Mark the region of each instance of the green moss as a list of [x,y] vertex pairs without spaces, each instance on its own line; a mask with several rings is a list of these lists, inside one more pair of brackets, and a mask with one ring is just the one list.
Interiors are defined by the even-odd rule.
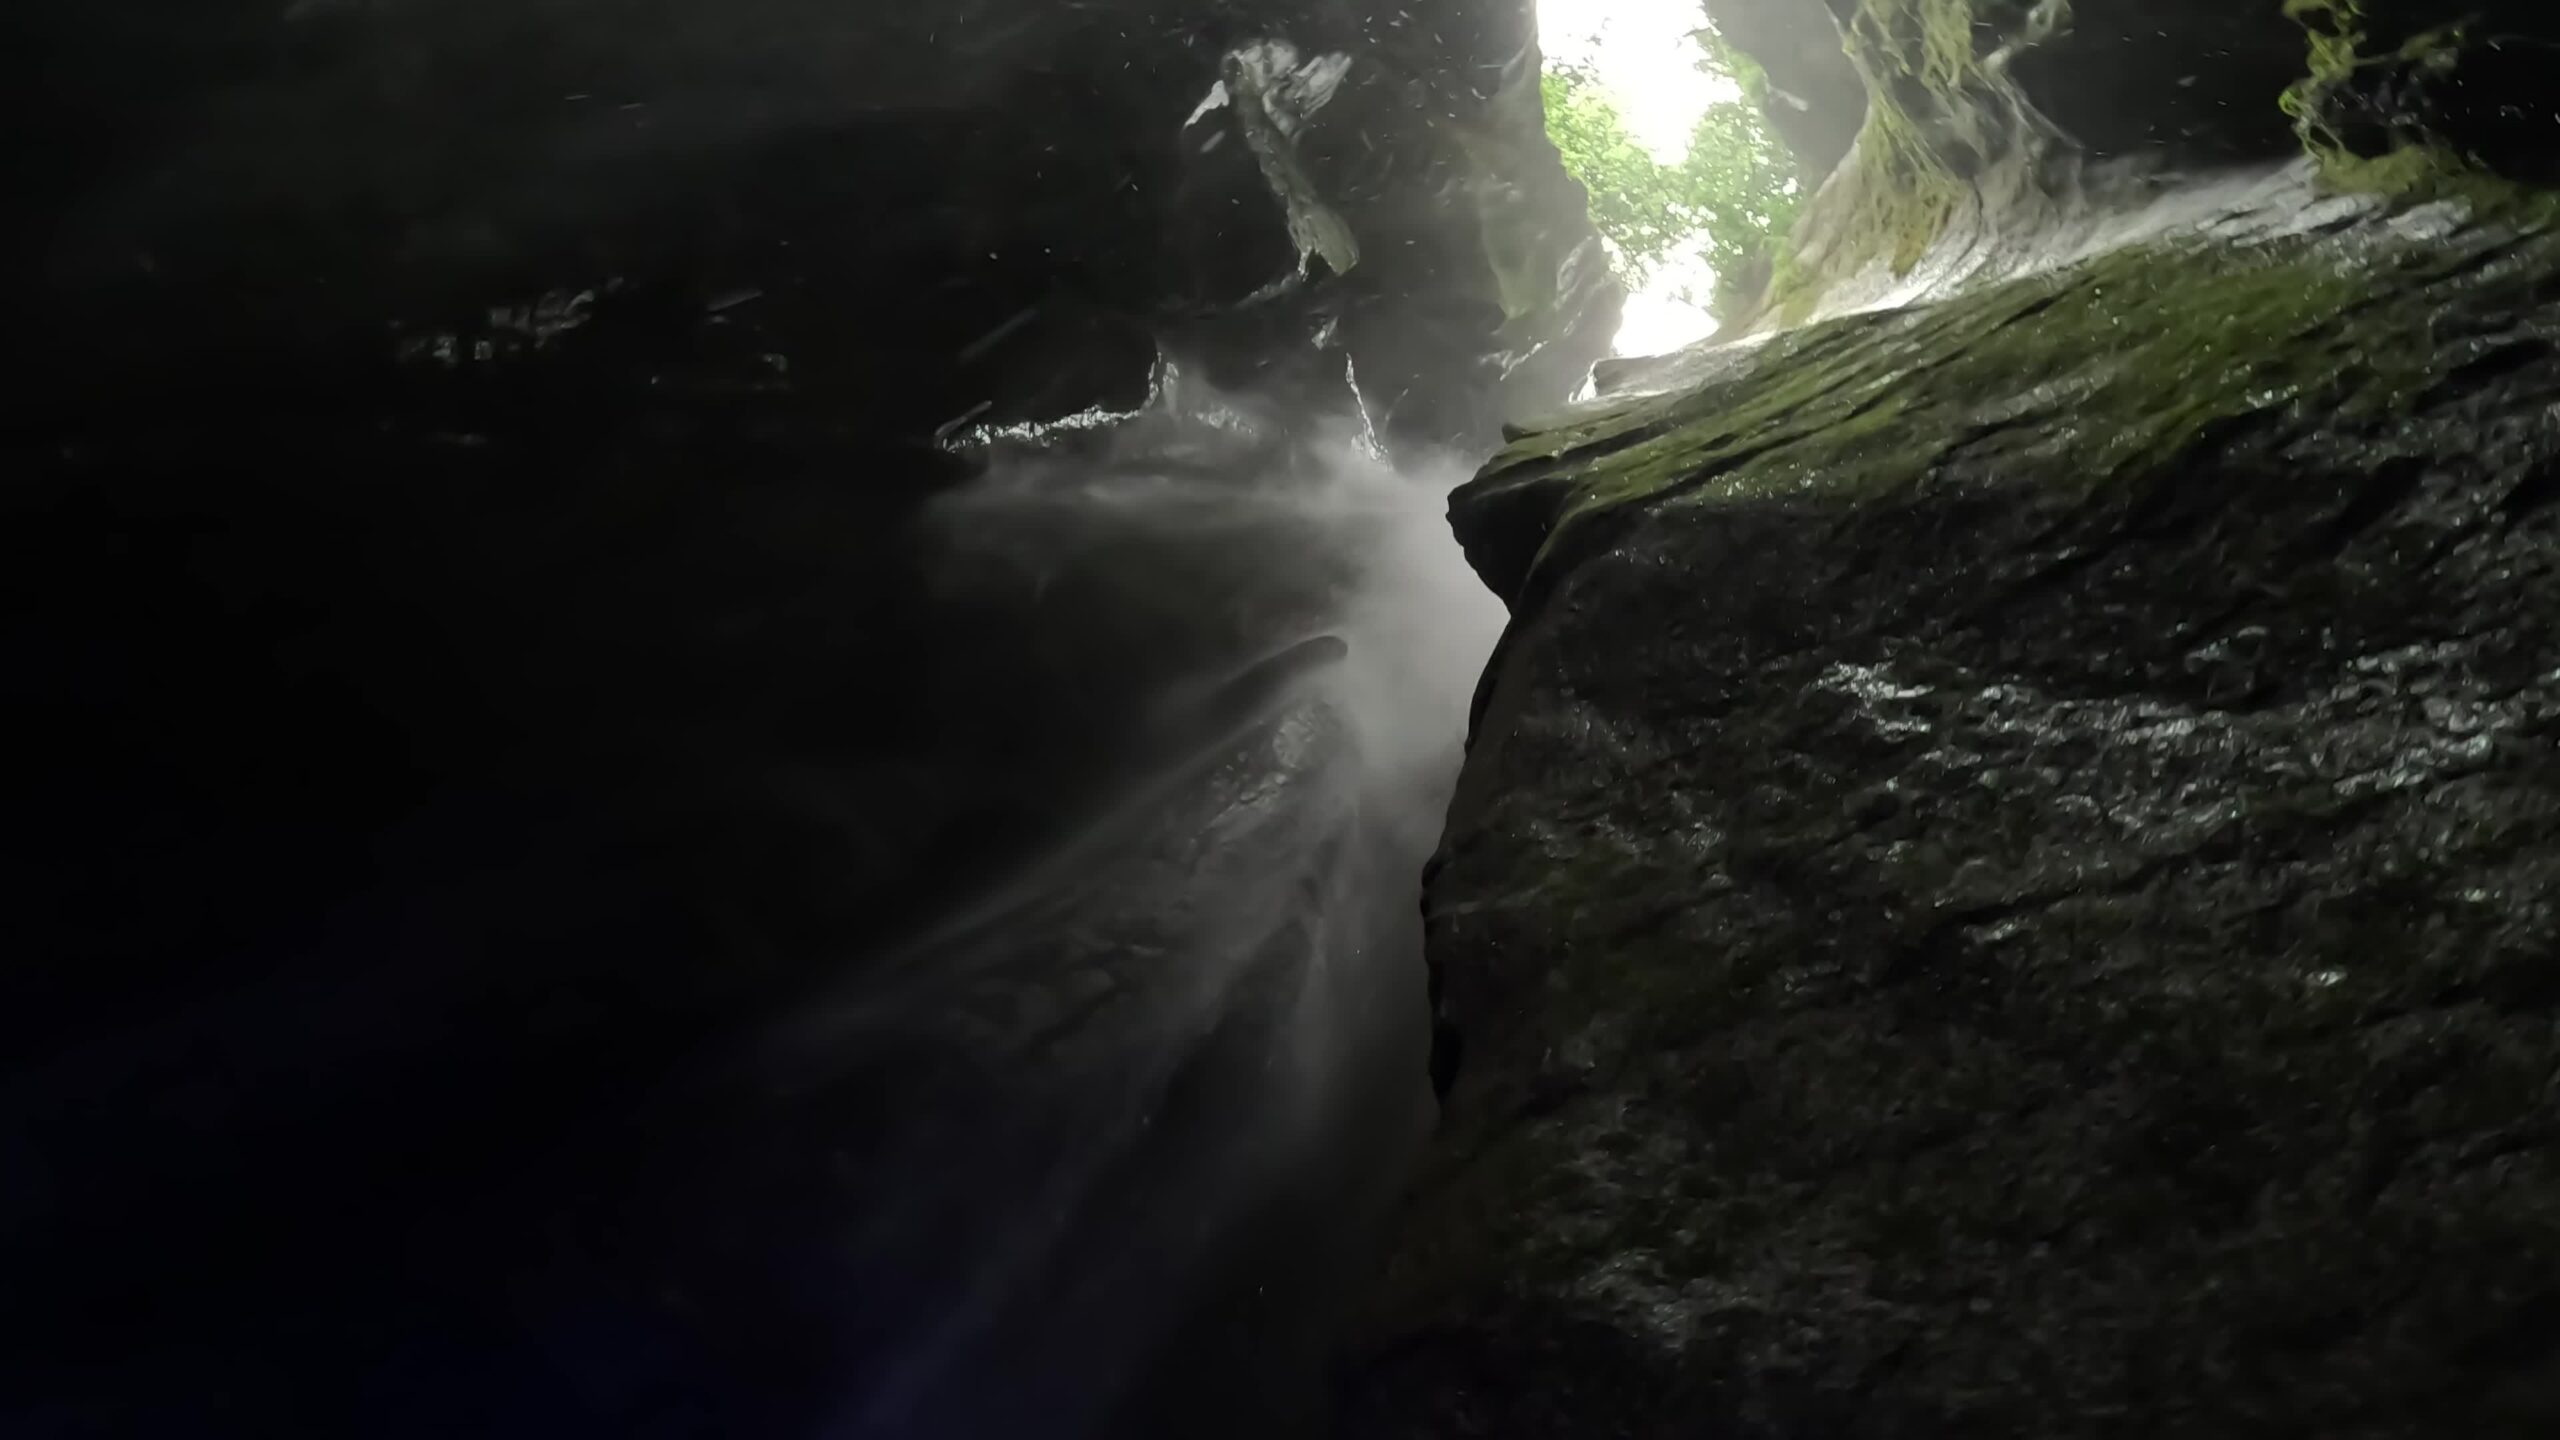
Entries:
[[[1783,498],[1817,505],[1887,505],[1937,487],[2015,485],[2129,495],[2184,473],[2198,455],[2245,442],[2279,463],[2212,466],[2214,473],[2280,486],[2320,467],[2288,461],[2345,446],[2367,467],[2377,446],[2431,443],[2393,422],[2479,351],[2429,331],[2444,313],[2517,314],[2560,270],[2560,214],[2516,201],[2436,240],[2403,239],[2385,224],[2264,243],[2149,246],[1909,310],[1854,316],[1779,335],[1719,379],[1682,394],[1632,398],[1517,442],[1491,465],[1488,481],[1557,486],[1566,498],[1549,554],[1600,517],[1645,506],[1714,508]],[[1741,1224],[1765,1197],[1722,1188],[1710,1208],[1684,1189],[1738,1170],[1728,1147],[1713,1162],[1677,1151],[1682,1129],[1627,1112],[1662,1095],[1713,1102],[1699,1065],[1781,979],[1776,967],[1804,949],[1768,935],[1742,946],[1705,937],[1692,911],[1703,872],[1666,834],[1668,808],[1633,818],[1654,843],[1628,843],[1606,824],[1540,811],[1500,849],[1507,871],[1469,875],[1464,893],[1498,898],[1506,948],[1543,968],[1544,988],[1485,1025],[1517,1027],[1505,1036],[1470,1036],[1496,1053],[1551,1057],[1531,1074],[1494,1072],[1466,1082],[1385,1294],[1382,1330],[1501,1320],[1505,1306],[1611,1304],[1610,1278],[1669,1256],[1673,1274],[1714,1274],[1715,1221]],[[1938,1242],[1931,1215],[1882,1204],[1869,1254],[1924,1253]],[[1942,1087],[1960,1114],[1988,1113],[1999,1101]],[[1720,1146],[1748,1143],[1748,1128],[1719,1136]],[[1750,884],[1750,866],[1720,866]]]
[[1708,58],[1708,68],[1733,80],[1748,103],[1765,112],[1772,101],[1771,85],[1764,67],[1757,60],[1731,43],[1709,16],[1707,24],[1691,35]]
[[2469,34],[2462,23],[2429,27],[2393,41],[2374,32],[2360,0],[2285,0],[2285,14],[2304,26],[2308,43],[2308,73],[2281,97],[2281,106],[2292,119],[2307,153],[2319,164],[2324,181],[2334,189],[2409,202],[2459,198],[2485,210],[2505,209],[2530,197],[2422,130],[2413,116],[2390,150],[2378,155],[2362,155],[2349,148],[2324,118],[2337,92],[2353,87],[2361,70],[2376,66],[2418,66],[2447,71],[2457,68]]
[[1868,0],[1849,25],[1846,48],[1869,93],[1869,111],[1845,173],[1833,179],[1774,265],[1769,304],[1791,325],[1809,315],[1825,282],[1882,261],[1900,275],[1914,267],[1961,208],[1968,189],[1962,177],[1990,146],[1981,128],[2009,110],[2000,100],[2005,84],[1987,70],[1975,51],[1975,0]]
[[2458,202],[2477,218],[2502,220],[2522,226],[2539,226],[2560,212],[2560,194],[2508,180],[2441,146],[2422,142],[2404,143],[2379,156],[2359,156],[2334,145],[2320,144],[2306,134],[2306,144],[2319,164],[2322,182],[2337,193],[2372,195],[2402,206],[2442,201]]
[[1784,324],[1791,327],[1800,324],[1810,316],[1814,304],[1818,301],[1819,291],[1791,241],[1781,247],[1772,265],[1768,300]]
[[2285,0],[2285,14],[2305,28],[2308,42],[2308,74],[2284,92],[2279,105],[2291,117],[2307,153],[2319,163],[2324,177],[2333,187],[2350,192],[2398,196],[2414,194],[2430,187],[2436,177],[2459,166],[2455,158],[2422,144],[2402,145],[2386,156],[2369,159],[2352,153],[2322,118],[2324,96],[2350,82],[2358,68],[2368,62],[2363,53],[2370,42],[2359,0]]
[[2311,40],[2312,77],[2316,80],[2340,75],[2353,66],[2357,47],[2364,33],[2360,0],[2283,0],[2283,14],[2304,28]]
[[2428,265],[2447,252],[2400,242],[2340,243],[2300,237],[2259,247],[2148,247],[1913,310],[1845,319],[1781,335],[1735,378],[1692,393],[1638,401],[1519,443],[1494,460],[1487,478],[1548,479],[1568,489],[1542,558],[1599,514],[1633,503],[1709,504],[1788,497],[1851,501],[1995,474],[2012,448],[2034,440],[2034,471],[2054,483],[2113,484],[2170,462],[2211,425],[2245,414],[2308,406],[2332,411],[2394,406],[2427,381],[2431,353],[2402,340],[2358,302],[2375,291],[2374,266]]

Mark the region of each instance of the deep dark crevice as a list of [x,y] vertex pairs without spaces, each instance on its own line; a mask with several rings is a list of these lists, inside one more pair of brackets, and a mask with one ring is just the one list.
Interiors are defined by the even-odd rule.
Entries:
[[2528,468],[2499,499],[2499,508],[2510,524],[2521,524],[2549,509],[2555,501],[2560,501],[2560,464],[2545,463]]
[[[2116,204],[2251,192],[2246,229],[2110,257],[2144,285],[1973,274],[1962,289],[1714,356],[1610,366],[1657,419],[1483,478],[1449,502],[1483,593],[1443,542],[1446,486],[1579,386],[1620,311],[1575,184],[1537,135],[1525,0],[967,0],[889,7],[774,0],[412,4],[23,6],[0,27],[42,74],[23,193],[24,411],[9,423],[0,687],[26,739],[6,814],[21,881],[0,989],[1,1433],[199,1437],[1442,1437],[2554,1432],[2560,1304],[2547,1096],[2560,931],[2555,249],[2541,198],[2560,19],[2532,0],[2281,6],[2270,0],[1708,0],[1725,37],[1756,57],[1809,187],[1870,144],[1786,266],[1795,300],[1873,297],[1951,202],[1982,228],[1902,279],[2100,244]],[[2291,333],[2108,325],[2104,305],[2307,284]],[[2297,230],[2281,214],[2302,136],[2346,140],[2313,190],[2405,187]],[[1275,187],[1303,186],[1362,246],[1347,273],[1304,260]],[[1154,407],[1071,435],[982,443],[973,426]],[[1447,1150],[1389,1225],[1439,1095]],[[1714,459],[1630,470],[1637,446]]]
[[2414,459],[2394,458],[2376,466],[2370,474],[2359,477],[2345,504],[2311,530],[2303,540],[2308,552],[2317,555],[2335,555],[2346,550],[2354,541],[2401,510],[2429,476],[2428,464]]
[[2560,355],[2560,347],[2541,336],[2506,336],[2485,340],[2482,353],[2456,367],[2418,399],[2418,408],[2427,409],[2458,400]]

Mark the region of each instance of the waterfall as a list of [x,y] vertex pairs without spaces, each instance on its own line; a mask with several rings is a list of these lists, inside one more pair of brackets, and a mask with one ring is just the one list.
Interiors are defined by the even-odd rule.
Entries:
[[875,1288],[860,1303],[893,1303],[901,1320],[842,1422],[847,1435],[1116,1432],[1132,1408],[1179,1411],[1196,1397],[1270,1391],[1233,1411],[1280,1416],[1315,1401],[1315,1367],[1340,1278],[1355,1267],[1430,1118],[1417,890],[1461,757],[1467,702],[1505,615],[1467,567],[1444,522],[1445,498],[1474,457],[1385,458],[1359,415],[1303,416],[1185,382],[1170,368],[1152,406],[1135,416],[979,437],[985,473],[938,503],[926,529],[938,605],[1000,617],[1006,653],[981,658],[1022,674],[1023,713],[989,718],[1035,746],[1063,726],[1099,755],[1090,801],[1040,846],[840,993],[794,1017],[756,1056],[758,1083],[795,1095],[884,1087],[898,1098],[861,1163],[877,1199],[854,1242]]

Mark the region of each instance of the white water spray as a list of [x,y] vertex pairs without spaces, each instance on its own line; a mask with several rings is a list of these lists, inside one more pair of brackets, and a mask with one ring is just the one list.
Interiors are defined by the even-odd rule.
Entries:
[[1466,565],[1445,523],[1446,497],[1474,457],[1388,463],[1358,416],[1297,416],[1185,382],[1170,368],[1150,408],[1115,425],[997,438],[986,475],[939,505],[930,528],[950,600],[1018,613],[1039,666],[1064,679],[1050,703],[1128,744],[1130,759],[1090,810],[849,994],[807,1016],[772,1052],[779,1084],[825,1085],[837,1057],[905,1049],[908,1132],[891,1163],[918,1167],[916,1203],[882,1222],[871,1243],[959,1255],[889,1376],[848,1420],[847,1434],[964,1433],[1019,1423],[1021,1397],[1040,1396],[1046,1434],[1100,1426],[1202,1307],[1299,1286],[1257,1347],[1274,1369],[1312,1369],[1333,1276],[1349,1272],[1429,1118],[1418,883],[1454,782],[1471,694],[1505,616]]

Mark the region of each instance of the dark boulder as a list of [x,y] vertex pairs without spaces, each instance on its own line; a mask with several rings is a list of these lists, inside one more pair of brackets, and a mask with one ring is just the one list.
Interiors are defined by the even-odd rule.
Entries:
[[[780,362],[799,386],[832,387],[922,432],[959,416],[1000,423],[1136,402],[1160,338],[1241,380],[1287,349],[1333,352],[1300,368],[1337,385],[1344,354],[1410,405],[1389,427],[1419,443],[1490,437],[1477,396],[1517,372],[1520,391],[1572,388],[1554,374],[1605,349],[1610,301],[1602,267],[1569,263],[1591,239],[1576,190],[1540,133],[1526,6],[1458,0],[1368,17],[1334,4],[1125,0],[1032,10],[1007,0],[881,9],[778,0],[735,6],[625,3],[191,5],[171,24],[116,21],[76,7],[37,7],[11,21],[16,49],[48,57],[43,105],[57,143],[31,159],[26,195],[47,223],[22,261],[45,278],[36,341],[68,386],[205,365],[283,365],[327,346],[351,361],[383,353],[387,325],[429,355],[504,354],[525,338],[491,312],[587,298],[579,316],[632,312],[614,361],[637,376],[707,368],[723,384],[767,383]],[[1275,146],[1360,242],[1325,261],[1301,256],[1266,153]],[[1300,79],[1257,148],[1238,106],[1208,102],[1241,49]]]
[[[2560,1416],[2560,1139],[2549,1110],[2560,1059],[2560,764],[2560,510],[2560,208],[2491,142],[2466,142],[2448,92],[2389,90],[2390,63],[2353,67],[2430,139],[2429,183],[2359,194],[2333,154],[2200,184],[2178,166],[2257,153],[2284,114],[2259,52],[2193,6],[2141,7],[2171,34],[2135,57],[2225,48],[2263,107],[2241,125],[2191,129],[2180,99],[2071,134],[2071,96],[2136,92],[2102,40],[2134,7],[1864,3],[1847,31],[1877,89],[1861,148],[1825,200],[1915,225],[1905,301],[1625,371],[1621,391],[1516,440],[1452,505],[1461,540],[1514,617],[1480,697],[1468,763],[1426,895],[1433,982],[1464,1047],[1437,1149],[1349,1373],[1350,1434],[1888,1436],[2544,1434]],[[2147,178],[2110,198],[2086,163],[2115,145]],[[1987,176],[2037,203],[1988,204]],[[1961,205],[1916,192],[1955,176]]]
[[[1429,896],[1431,961],[1467,1057],[1355,1398],[1359,1435],[1578,1435],[2527,1434],[2560,1420],[2560,1140],[2551,1127],[2560,833],[2553,401],[2560,392],[2560,241],[2494,224],[2421,246],[2364,233],[2218,257],[2169,250],[1781,339],[1742,379],[1639,405],[1559,457],[1566,519],[1532,569],[1488,576],[1518,595]],[[1461,533],[1517,522],[1462,494]]]

